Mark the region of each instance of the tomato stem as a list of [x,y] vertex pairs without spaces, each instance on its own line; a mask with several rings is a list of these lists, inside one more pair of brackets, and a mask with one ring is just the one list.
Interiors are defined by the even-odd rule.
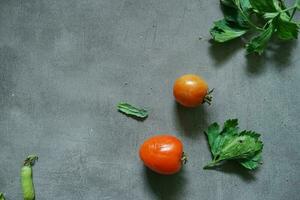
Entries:
[[214,90],[214,88],[212,89],[208,92],[204,98],[203,104],[204,103],[208,103],[206,104],[211,105],[212,99],[213,98],[212,94]]
[[181,160],[183,164],[186,164],[188,160],[187,156],[183,151],[182,155]]
[[30,155],[24,160],[24,164],[22,165],[27,166],[33,166],[38,159],[39,158],[35,155]]

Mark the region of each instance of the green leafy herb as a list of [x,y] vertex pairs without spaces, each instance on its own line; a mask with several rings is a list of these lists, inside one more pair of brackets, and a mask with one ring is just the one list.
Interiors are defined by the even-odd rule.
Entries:
[[216,123],[211,124],[208,128],[206,133],[208,140],[213,159],[212,162],[205,166],[204,169],[209,168],[217,166],[222,164],[226,161],[231,160],[235,160],[239,163],[244,167],[251,170],[255,169],[261,164],[262,156],[263,143],[259,140],[260,135],[253,131],[245,131],[239,132],[238,123],[238,119],[232,119],[225,122],[221,131],[220,126]]
[[144,109],[138,108],[134,106],[127,103],[122,102],[118,104],[118,107],[117,105],[119,111],[128,115],[129,115],[141,118],[146,118],[148,116],[148,112]]
[[277,8],[279,7],[279,1],[275,0],[250,0],[250,3],[254,9],[255,10],[258,12],[262,13],[271,12],[277,12]]
[[290,21],[284,13],[280,14],[276,21],[277,23],[277,30],[278,28],[277,34],[280,39],[285,40],[297,39],[299,29],[299,25],[297,23],[293,22]]
[[299,22],[294,21],[293,18],[297,9],[300,10],[300,0],[297,0],[293,6],[287,8],[282,0],[220,0],[222,7],[224,18],[213,23],[215,25],[209,30],[213,40],[217,42],[226,42],[241,37],[246,34],[249,33],[257,32],[256,36],[249,40],[246,45],[246,49],[248,53],[255,53],[262,54],[266,48],[268,43],[274,34],[281,40],[288,40],[297,39],[300,26],[299,27]]
[[214,40],[219,42],[223,42],[234,39],[239,37],[247,32],[247,30],[242,28],[231,26],[230,25],[225,19],[215,22],[215,26],[212,28],[210,32],[213,37]]
[[5,198],[3,194],[3,193],[0,192],[0,200],[5,200]]
[[274,29],[274,27],[272,23],[270,23],[268,27],[269,28],[267,28],[257,36],[251,39],[249,43],[246,46],[247,51],[250,53],[257,52],[255,53],[262,54],[267,44],[267,43],[270,39],[273,33]]

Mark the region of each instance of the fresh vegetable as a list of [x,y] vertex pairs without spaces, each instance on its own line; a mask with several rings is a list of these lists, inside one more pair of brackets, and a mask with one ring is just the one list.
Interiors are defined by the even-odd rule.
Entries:
[[34,200],[35,198],[35,193],[34,186],[32,178],[32,167],[38,159],[39,158],[35,155],[29,155],[24,162],[24,163],[21,169],[21,181],[23,193],[23,196],[24,200]]
[[213,161],[204,167],[205,169],[221,165],[226,161],[232,160],[236,161],[244,167],[250,170],[256,169],[262,162],[262,154],[263,144],[261,140],[259,139],[260,135],[253,131],[245,131],[239,132],[238,123],[238,119],[232,119],[225,122],[223,127],[221,130],[219,125],[216,123],[211,124],[208,128],[206,133],[208,140],[213,159]]
[[119,111],[128,115],[129,115],[141,118],[147,118],[148,114],[147,110],[140,108],[138,108],[134,106],[127,103],[122,102],[118,104],[118,107],[117,105]]
[[184,106],[189,107],[195,107],[200,105],[201,104],[207,102],[210,106],[212,99],[212,95],[211,97],[212,89],[210,92],[208,89],[208,85],[205,80],[203,80],[200,76],[193,74],[187,74],[178,78],[175,82],[173,88],[173,94],[177,102]]
[[183,163],[186,163],[187,159],[183,152],[183,145],[179,139],[174,136],[170,135],[158,135],[152,137],[148,139],[141,145],[139,153],[141,159],[147,167],[156,172],[160,174],[169,175],[177,173],[181,168]]
[[242,36],[247,33],[254,32],[258,33],[251,40],[247,42],[246,47],[248,53],[255,53],[262,54],[272,36],[275,35],[282,40],[290,40],[297,39],[300,26],[299,22],[293,20],[296,10],[300,10],[300,0],[296,1],[293,6],[287,8],[282,0],[221,0],[222,9],[224,14],[224,19],[216,21],[210,31],[213,39],[217,42],[225,42]]
[[5,198],[3,194],[3,193],[0,192],[0,200],[5,200]]

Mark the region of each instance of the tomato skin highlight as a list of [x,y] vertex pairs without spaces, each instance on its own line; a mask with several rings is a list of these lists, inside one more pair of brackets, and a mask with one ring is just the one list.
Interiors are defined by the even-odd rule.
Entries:
[[177,79],[176,80],[173,87],[173,94],[177,102],[182,105],[186,107],[196,107],[205,102],[205,98],[208,93],[208,84],[200,76],[193,74],[187,74],[182,76]]
[[143,162],[145,166],[154,171],[160,174],[166,175],[170,175],[179,172],[182,166],[183,152],[183,144],[179,139],[174,136],[166,134],[158,135],[149,138],[141,145],[139,153],[140,158]]

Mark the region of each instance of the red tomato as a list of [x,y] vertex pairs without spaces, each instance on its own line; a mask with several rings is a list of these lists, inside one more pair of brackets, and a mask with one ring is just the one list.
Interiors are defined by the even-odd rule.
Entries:
[[183,144],[179,139],[174,136],[170,135],[158,135],[152,137],[148,139],[141,145],[139,153],[141,159],[144,163],[145,166],[158,173],[166,175],[176,174],[182,167],[182,163],[186,163],[186,158],[183,152]]
[[189,107],[195,107],[205,102],[209,103],[210,105],[211,98],[210,93],[212,92],[208,92],[208,84],[201,77],[194,74],[187,74],[180,77],[175,81],[173,89],[173,93],[175,98],[177,102],[184,106]]

